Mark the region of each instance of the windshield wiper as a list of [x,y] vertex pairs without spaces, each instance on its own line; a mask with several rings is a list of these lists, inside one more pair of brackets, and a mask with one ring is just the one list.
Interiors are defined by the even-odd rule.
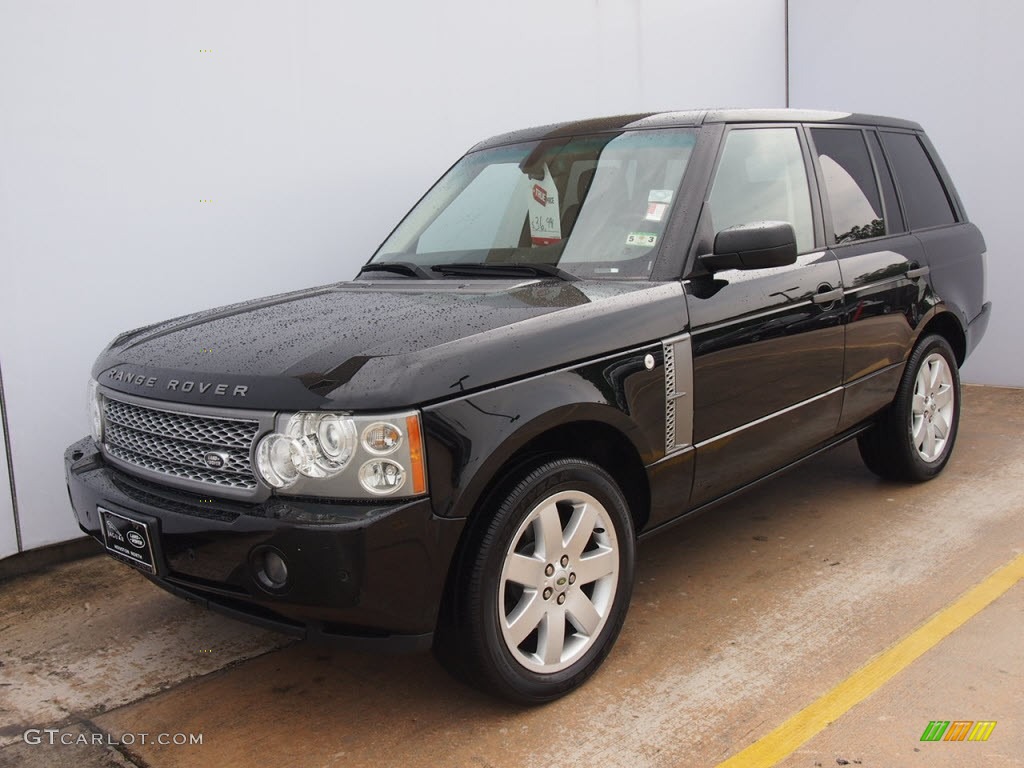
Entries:
[[365,272],[390,272],[421,279],[434,279],[434,276],[421,266],[410,262],[399,262],[383,262],[369,263],[362,266],[357,276]]
[[557,278],[566,281],[576,281],[576,277],[552,265],[536,263],[451,263],[432,265],[429,269],[442,275],[463,276],[495,276],[518,277],[524,276]]

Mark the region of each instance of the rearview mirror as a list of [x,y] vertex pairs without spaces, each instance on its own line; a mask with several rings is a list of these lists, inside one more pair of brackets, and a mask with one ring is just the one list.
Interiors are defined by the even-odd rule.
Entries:
[[761,221],[731,227],[720,231],[716,234],[712,253],[700,257],[701,263],[711,272],[723,269],[757,269],[789,265],[795,263],[797,255],[796,236],[793,226],[789,222],[771,221]]

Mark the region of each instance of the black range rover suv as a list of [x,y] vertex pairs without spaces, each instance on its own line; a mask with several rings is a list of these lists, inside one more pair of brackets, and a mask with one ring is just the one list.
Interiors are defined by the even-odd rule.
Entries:
[[868,468],[886,478],[922,482],[941,472],[954,447],[960,407],[959,367],[985,332],[990,306],[984,299],[984,243],[921,126],[904,120],[838,113],[730,110],[634,115],[549,126],[502,135],[474,146],[415,206],[354,280],[248,302],[132,330],[114,339],[95,364],[89,399],[93,435],[69,447],[64,460],[72,503],[81,528],[162,587],[184,598],[293,634],[434,649],[443,664],[465,680],[516,701],[541,703],[571,691],[595,671],[611,648],[625,617],[633,582],[635,542],[828,447],[855,437]]

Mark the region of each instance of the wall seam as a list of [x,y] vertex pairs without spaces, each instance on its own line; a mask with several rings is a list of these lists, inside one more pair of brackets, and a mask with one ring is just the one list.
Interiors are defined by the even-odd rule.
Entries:
[[790,0],[784,0],[784,24],[785,32],[784,36],[785,62],[785,108],[791,107],[790,92]]
[[11,496],[17,549],[19,553],[24,551],[21,531],[14,473],[13,458],[8,421],[4,386],[3,382],[2,367],[0,367],[0,424],[2,431],[8,472],[9,488]]

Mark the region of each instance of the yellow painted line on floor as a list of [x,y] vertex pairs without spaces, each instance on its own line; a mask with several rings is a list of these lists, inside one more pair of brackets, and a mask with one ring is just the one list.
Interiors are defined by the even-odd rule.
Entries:
[[717,768],[768,768],[789,755],[879,688],[1024,578],[1024,553],[997,570],[950,605],[938,612],[921,627],[874,657],[862,667],[814,702],[781,725],[745,749],[719,764]]

